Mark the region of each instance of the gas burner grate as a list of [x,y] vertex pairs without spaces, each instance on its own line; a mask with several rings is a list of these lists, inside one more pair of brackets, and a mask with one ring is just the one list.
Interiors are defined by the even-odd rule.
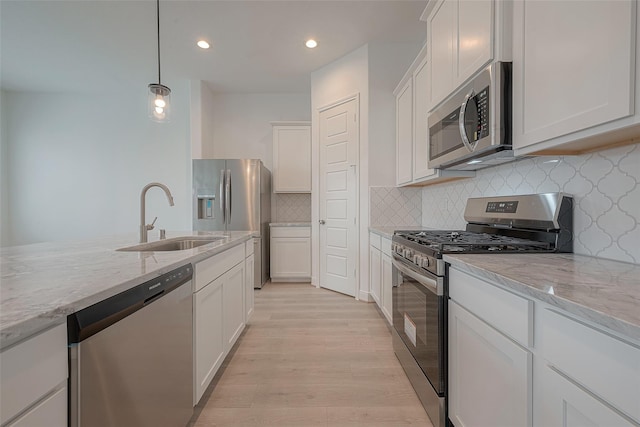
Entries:
[[549,243],[495,234],[481,233],[458,230],[452,231],[442,231],[429,230],[425,231],[398,231],[395,235],[412,242],[430,248],[434,251],[442,253],[476,253],[499,252],[546,252],[553,251],[553,246]]

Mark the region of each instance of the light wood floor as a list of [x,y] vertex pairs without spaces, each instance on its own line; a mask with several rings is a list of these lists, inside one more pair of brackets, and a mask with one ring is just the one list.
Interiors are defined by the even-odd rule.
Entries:
[[390,332],[374,304],[357,302],[353,298],[305,284],[269,284],[255,292],[255,312],[248,326],[195,410],[190,426],[287,426],[304,427],[327,426],[371,427],[432,426],[412,387],[393,353]]

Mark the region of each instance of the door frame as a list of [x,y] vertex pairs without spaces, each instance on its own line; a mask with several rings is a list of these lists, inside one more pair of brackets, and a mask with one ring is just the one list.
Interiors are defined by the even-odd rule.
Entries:
[[[318,288],[320,287],[320,250],[319,227],[320,201],[319,186],[320,170],[319,157],[320,147],[319,143],[320,139],[319,119],[320,113],[327,110],[350,101],[354,100],[356,104],[355,108],[357,117],[357,149],[358,155],[356,161],[356,237],[357,241],[356,252],[355,300],[373,301],[368,290],[368,238],[362,240],[362,236],[368,236],[368,191],[362,191],[362,186],[368,186],[366,162],[362,162],[363,155],[369,156],[364,143],[363,145],[363,129],[360,98],[360,93],[355,93],[322,106],[313,111],[312,124],[312,257],[312,284]],[[364,225],[365,231],[361,230]],[[365,280],[366,286],[362,285]]]

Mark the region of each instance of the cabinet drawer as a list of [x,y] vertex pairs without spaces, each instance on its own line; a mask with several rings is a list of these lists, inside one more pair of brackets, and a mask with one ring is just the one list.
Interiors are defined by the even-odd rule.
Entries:
[[391,251],[392,243],[390,239],[386,238],[382,238],[381,241],[381,251],[386,254],[390,256],[392,255]]
[[6,427],[34,427],[38,426],[57,427],[65,427],[68,425],[67,418],[67,387],[63,386],[38,404],[29,411],[21,416]]
[[249,239],[245,244],[245,257],[248,257],[254,253],[254,239]]
[[245,247],[242,243],[221,253],[199,262],[195,266],[194,292],[195,292],[202,288],[213,280],[220,276],[240,262],[244,261],[245,255]]
[[376,248],[377,249],[381,249],[381,236],[375,233],[370,233],[370,245]]
[[540,345],[543,356],[551,365],[596,395],[636,420],[640,422],[640,348],[634,346],[552,310],[544,309],[541,315],[541,340]]
[[0,353],[0,394],[2,398],[0,402],[0,425],[4,423],[40,399],[67,379],[68,374],[67,370],[68,362],[66,323],[55,327],[8,349]]
[[310,227],[271,227],[271,238],[286,237],[310,237],[311,232],[310,231]]
[[533,347],[533,302],[529,300],[504,290],[486,282],[455,269],[451,268],[450,273],[449,291],[451,299],[476,315],[480,318],[525,347]]

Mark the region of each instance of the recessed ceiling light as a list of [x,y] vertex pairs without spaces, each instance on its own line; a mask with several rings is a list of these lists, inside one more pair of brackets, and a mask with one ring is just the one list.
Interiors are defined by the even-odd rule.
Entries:
[[313,39],[310,39],[305,42],[305,46],[309,48],[314,48],[316,47],[318,43]]
[[199,40],[197,43],[198,47],[202,48],[203,49],[207,49],[211,46],[210,45],[207,41],[203,40]]

